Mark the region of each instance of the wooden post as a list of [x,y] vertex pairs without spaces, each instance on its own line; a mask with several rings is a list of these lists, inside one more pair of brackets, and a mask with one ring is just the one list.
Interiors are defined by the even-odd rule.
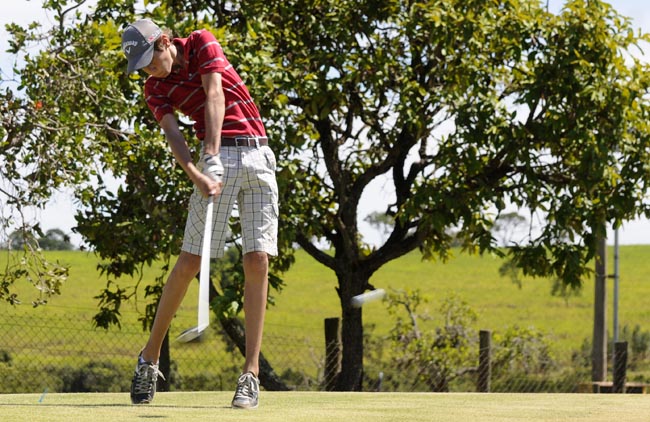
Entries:
[[325,336],[325,369],[324,373],[325,391],[333,391],[335,388],[338,375],[341,369],[341,351],[340,328],[340,318],[327,318],[324,320]]
[[627,366],[627,342],[616,342],[614,346],[614,361],[613,388],[612,393],[625,393],[626,370]]
[[478,369],[477,392],[490,392],[491,370],[491,331],[487,330],[481,330],[479,333],[479,362]]
[[606,263],[606,236],[598,233],[595,269],[595,289],[594,312],[593,338],[592,355],[592,382],[601,382],[606,380],[607,372],[607,360],[606,309],[607,297],[606,282],[607,278]]

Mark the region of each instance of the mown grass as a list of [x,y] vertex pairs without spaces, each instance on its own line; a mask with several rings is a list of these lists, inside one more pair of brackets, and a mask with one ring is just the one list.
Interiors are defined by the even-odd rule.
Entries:
[[[446,263],[422,261],[419,254],[413,253],[387,264],[372,277],[371,284],[388,289],[417,289],[430,301],[421,308],[434,317],[427,325],[433,327],[442,321],[438,309],[444,299],[455,294],[479,314],[476,329],[502,331],[511,326],[532,327],[545,333],[553,345],[552,349],[557,359],[565,360],[587,340],[591,339],[593,314],[593,280],[585,280],[582,295],[567,299],[551,296],[551,281],[544,279],[524,279],[521,287],[498,275],[498,268],[503,262],[494,256],[471,256],[457,252],[455,257]],[[274,293],[276,304],[267,312],[266,333],[270,336],[280,337],[290,334],[292,338],[306,338],[313,347],[324,347],[323,319],[340,315],[340,305],[335,291],[336,279],[333,273],[313,260],[302,251],[298,251],[296,264],[283,277],[286,284],[282,292]],[[70,276],[63,288],[61,296],[53,297],[48,305],[34,309],[28,303],[15,307],[4,304],[0,305],[11,315],[72,315],[77,319],[90,321],[98,308],[95,297],[107,282],[96,270],[98,259],[92,253],[74,251],[70,252],[47,252],[48,258],[70,266]],[[650,246],[623,246],[620,250],[621,281],[620,285],[619,318],[621,325],[632,327],[638,324],[645,329],[650,321],[650,309],[647,305],[647,299],[650,295],[650,265],[646,257],[650,254]],[[373,334],[380,336],[388,333],[394,322],[381,301],[364,306],[364,325],[374,326]],[[187,294],[171,332],[172,337],[195,323],[197,287],[194,283]],[[138,316],[144,311],[145,301],[141,295],[138,300],[123,305],[122,312],[123,329],[141,330]],[[160,274],[156,267],[144,269],[142,276],[120,280],[122,285],[146,284],[151,282]],[[608,327],[612,320],[612,283],[608,282]],[[36,294],[32,287],[20,286],[21,294],[26,300]],[[43,342],[61,341],[53,334],[52,338],[42,338]],[[0,266],[4,265],[5,251],[0,254]],[[92,329],[86,336],[93,336]],[[147,337],[142,333],[142,342]]]
[[647,421],[650,413],[650,401],[644,396],[630,395],[536,394],[488,394],[466,393],[444,394],[420,393],[368,393],[262,392],[260,407],[251,411],[235,410],[229,407],[231,393],[221,392],[203,393],[159,393],[152,405],[133,406],[124,401],[124,394],[38,394],[0,395],[0,407],[3,420],[14,422],[62,422],[91,420],[96,422],[131,421],[158,419],[169,421],[216,420],[224,422],[247,421],[280,422],[299,421],[322,422],[342,421],[371,422],[385,421],[396,422],[455,422],[464,420],[478,422],[527,421],[545,422],[571,421],[608,422],[614,420],[633,422]]

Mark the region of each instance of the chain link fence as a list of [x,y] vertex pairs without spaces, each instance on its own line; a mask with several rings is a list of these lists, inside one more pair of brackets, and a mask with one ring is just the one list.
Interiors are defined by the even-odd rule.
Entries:
[[[34,315],[3,315],[0,319],[0,393],[31,393],[45,390],[63,392],[128,391],[139,348],[143,346],[147,336],[137,324],[124,325],[119,329],[106,330],[93,328],[90,318],[81,320],[76,316],[52,314],[45,317]],[[170,349],[171,367],[169,383],[171,390],[231,390],[243,366],[243,358],[234,345],[230,343],[220,331],[219,324],[214,323],[198,341],[187,343],[177,343],[170,336]],[[297,390],[316,389],[318,381],[322,376],[323,347],[315,345],[312,340],[265,334],[263,353],[289,387]],[[175,327],[189,327],[195,325],[196,320],[177,320],[173,321]]]
[[[3,315],[0,319],[0,393],[38,393],[46,389],[51,392],[128,392],[138,350],[146,340],[146,335],[137,324],[125,325],[120,329],[106,330],[93,328],[90,318],[85,319],[60,313],[44,315]],[[170,391],[216,391],[233,389],[244,358],[220,331],[219,323],[215,323],[199,341],[183,344],[170,341],[171,369],[169,379]],[[476,358],[474,363],[449,371],[433,366],[438,364],[395,366],[390,356],[366,358],[363,389],[367,391],[435,391],[469,392],[482,391],[479,364],[480,348],[477,341],[472,352]],[[488,392],[587,392],[595,387],[590,382],[590,368],[585,360],[560,368],[546,368],[538,362],[534,365],[524,360],[515,361],[501,345],[493,344],[488,354],[492,359],[492,366],[489,371]],[[337,348],[326,348],[321,331],[312,338],[300,338],[286,334],[264,334],[263,353],[277,374],[291,390],[326,390],[326,361],[336,361],[337,356],[326,356],[326,349],[333,353],[339,353]],[[195,320],[174,320],[173,329],[192,326]],[[627,392],[646,392],[643,379],[639,383],[641,390]],[[375,344],[383,339],[371,339]]]

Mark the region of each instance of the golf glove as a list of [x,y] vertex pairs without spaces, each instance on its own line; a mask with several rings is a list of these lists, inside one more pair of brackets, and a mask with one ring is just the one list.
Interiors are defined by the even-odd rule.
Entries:
[[204,154],[203,159],[203,166],[202,173],[217,182],[222,182],[222,177],[224,173],[224,167],[220,158],[219,154],[216,155]]

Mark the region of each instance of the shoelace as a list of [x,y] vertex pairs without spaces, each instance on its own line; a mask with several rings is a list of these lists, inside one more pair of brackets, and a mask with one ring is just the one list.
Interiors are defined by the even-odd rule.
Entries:
[[140,394],[143,393],[149,393],[158,375],[164,380],[164,375],[160,371],[156,365],[144,364],[138,366],[137,370],[138,372],[137,381],[134,389],[136,393]]
[[237,398],[251,398],[251,391],[254,390],[253,385],[253,375],[248,373],[241,376],[239,380],[235,396]]

